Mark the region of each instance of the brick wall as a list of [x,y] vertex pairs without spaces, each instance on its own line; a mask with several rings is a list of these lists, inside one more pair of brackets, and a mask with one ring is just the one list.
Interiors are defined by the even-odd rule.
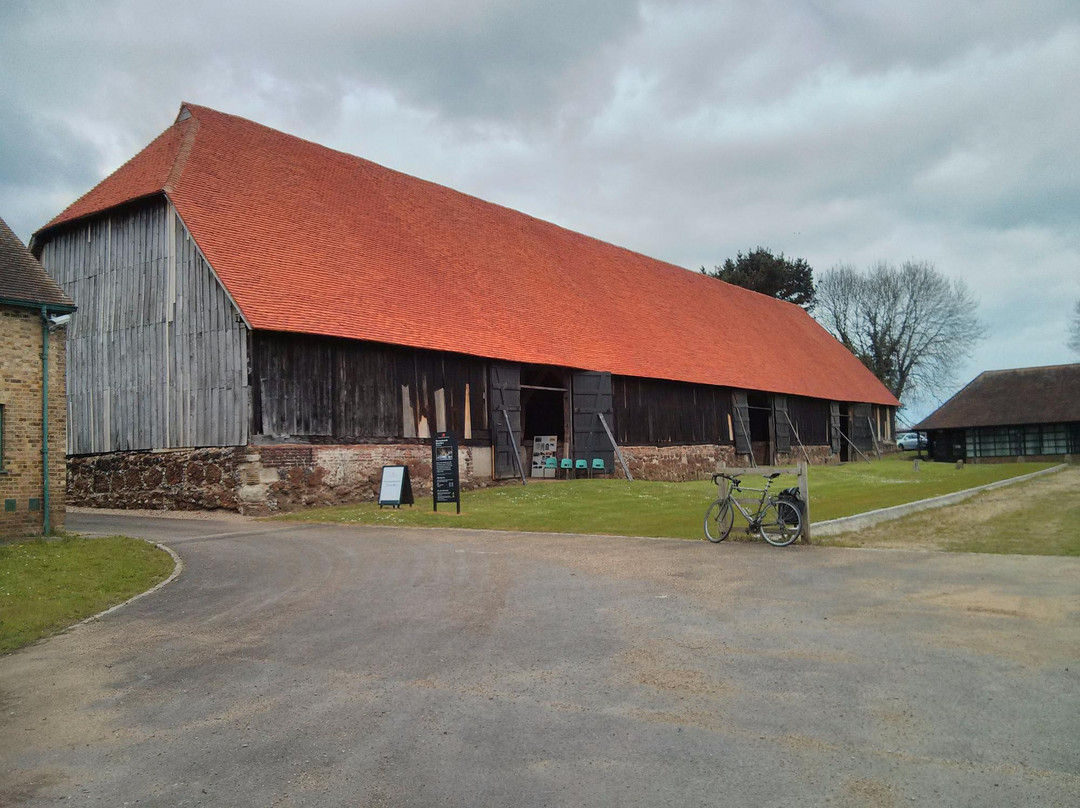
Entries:
[[[0,535],[40,534],[43,524],[43,471],[41,447],[42,421],[42,328],[40,311],[0,305],[0,403],[3,407],[2,464],[3,471],[0,475]],[[51,334],[49,345],[49,433],[50,519],[52,528],[59,531],[64,527],[65,497],[66,397],[65,390],[66,332],[62,327]]]

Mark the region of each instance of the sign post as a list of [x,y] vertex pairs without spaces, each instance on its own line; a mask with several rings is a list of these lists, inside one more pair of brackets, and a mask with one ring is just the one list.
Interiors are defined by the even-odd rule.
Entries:
[[433,510],[437,511],[439,503],[456,502],[456,513],[461,513],[460,498],[458,444],[451,432],[437,432],[432,444],[433,493]]
[[390,465],[382,467],[382,472],[379,496],[379,507],[388,506],[399,507],[403,504],[413,505],[414,501],[408,467],[403,465]]

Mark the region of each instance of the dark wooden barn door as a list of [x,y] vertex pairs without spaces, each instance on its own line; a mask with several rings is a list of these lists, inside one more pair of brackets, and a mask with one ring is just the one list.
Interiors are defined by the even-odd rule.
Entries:
[[[490,394],[494,460],[494,474],[497,479],[518,476],[518,467],[513,455],[519,452],[519,442],[521,438],[521,414],[520,365],[492,363],[490,367]],[[513,435],[507,428],[507,414],[511,428]]]
[[572,374],[573,454],[575,459],[584,459],[591,465],[593,457],[603,458],[607,472],[614,471],[614,451],[598,415],[602,413],[609,427],[614,431],[612,385],[611,374],[607,372],[577,371]]
[[849,437],[858,449],[866,453],[873,449],[874,439],[871,423],[872,408],[870,404],[856,404],[851,407],[851,421]]
[[841,454],[841,415],[839,402],[834,401],[830,403],[830,428],[829,432],[830,438],[831,450],[833,454]]
[[791,451],[791,430],[787,412],[787,396],[774,394],[772,398],[773,404],[773,415],[775,444],[775,453],[787,453]]
[[735,450],[737,454],[751,454],[751,446],[749,409],[746,391],[737,390],[732,392],[732,408],[733,428],[735,444]]

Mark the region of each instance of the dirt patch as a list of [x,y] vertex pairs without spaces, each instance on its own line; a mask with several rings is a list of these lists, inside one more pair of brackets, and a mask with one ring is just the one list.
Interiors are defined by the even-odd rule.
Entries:
[[947,608],[980,614],[1019,618],[1030,620],[1061,622],[1080,614],[1080,597],[1073,598],[1061,597],[1054,598],[1008,594],[982,587],[968,587],[944,592],[928,593],[917,595],[912,599]]

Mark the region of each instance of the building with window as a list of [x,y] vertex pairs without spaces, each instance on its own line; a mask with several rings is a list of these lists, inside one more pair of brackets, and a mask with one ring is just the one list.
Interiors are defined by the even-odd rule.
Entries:
[[914,428],[927,433],[929,454],[936,460],[949,461],[990,462],[1022,459],[1029,460],[1060,460],[1067,456],[1080,455],[1080,364],[985,371]]
[[65,329],[56,321],[74,311],[74,305],[1,218],[0,221],[0,536],[46,533],[63,527],[65,508],[65,444],[66,440]]
[[185,103],[172,127],[35,234],[32,249],[81,309],[69,335],[70,495],[81,504],[120,507],[226,507],[253,511],[373,497],[382,465],[405,463],[420,492],[430,484],[431,436],[448,430],[458,437],[464,486],[529,472],[533,445],[555,446],[556,456],[620,474],[614,442],[634,476],[670,480],[703,479],[720,465],[838,460],[892,437],[896,398],[850,353],[802,309],[231,115]]

